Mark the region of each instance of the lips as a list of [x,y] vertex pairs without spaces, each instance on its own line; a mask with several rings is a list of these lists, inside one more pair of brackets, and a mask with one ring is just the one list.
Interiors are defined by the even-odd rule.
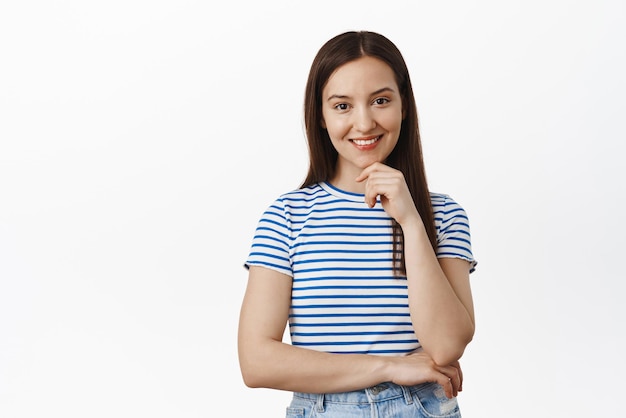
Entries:
[[367,147],[367,146],[375,144],[376,142],[382,138],[382,134],[377,136],[373,136],[364,138],[352,139],[351,141],[356,145],[360,147]]

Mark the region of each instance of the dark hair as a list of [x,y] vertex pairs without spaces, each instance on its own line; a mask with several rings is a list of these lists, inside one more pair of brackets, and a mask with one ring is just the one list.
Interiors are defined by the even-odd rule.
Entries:
[[[322,114],[322,91],[329,78],[337,68],[349,62],[365,56],[377,58],[388,64],[393,71],[402,98],[404,117],[397,145],[384,163],[399,170],[403,173],[414,202],[424,224],[433,249],[437,249],[436,229],[423,160],[418,123],[417,109],[407,66],[400,51],[389,39],[377,33],[366,31],[351,31],[336,36],[325,43],[318,52],[313,61],[310,70],[305,92],[304,112],[305,126],[309,151],[309,169],[301,188],[334,178],[338,155],[332,144],[327,131],[321,126]],[[393,230],[394,238],[393,251],[396,270],[405,274],[405,265],[403,246],[403,235],[400,225],[393,219]]]

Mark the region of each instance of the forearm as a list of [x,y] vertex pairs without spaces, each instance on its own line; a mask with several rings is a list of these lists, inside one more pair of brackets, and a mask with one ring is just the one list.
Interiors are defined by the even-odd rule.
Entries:
[[474,323],[472,315],[455,292],[441,267],[420,219],[407,225],[403,225],[405,258],[411,318],[417,336],[423,348],[433,359],[437,364],[449,364],[461,357],[465,348],[472,338],[474,333]]
[[261,387],[300,392],[315,393],[327,393],[349,391],[369,387],[390,379],[390,361],[387,357],[358,354],[331,354],[297,347],[274,340],[268,340],[240,348],[240,363],[245,384],[250,387]]

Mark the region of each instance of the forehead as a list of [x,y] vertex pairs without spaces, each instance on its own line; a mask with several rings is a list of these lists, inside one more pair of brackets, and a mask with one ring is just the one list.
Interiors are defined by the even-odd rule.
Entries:
[[366,94],[377,90],[384,87],[393,88],[397,93],[397,85],[394,73],[391,67],[383,61],[377,58],[366,56],[346,63],[337,68],[331,75],[323,89],[324,95],[327,93],[334,94],[344,94],[360,92]]

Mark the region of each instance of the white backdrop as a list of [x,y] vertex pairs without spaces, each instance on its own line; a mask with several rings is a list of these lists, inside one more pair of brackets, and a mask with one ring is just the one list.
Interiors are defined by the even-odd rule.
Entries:
[[328,38],[346,30],[367,29],[385,33],[403,52],[412,72],[431,190],[450,194],[465,207],[470,217],[478,269],[472,276],[478,329],[464,357],[465,389],[459,399],[466,418],[549,416],[571,417],[619,415],[621,386],[626,377],[622,262],[626,232],[622,218],[625,173],[622,164],[626,86],[626,5],[620,1],[317,1],[317,2],[88,1],[2,1],[0,8],[0,417],[282,417],[289,393],[244,387],[236,357],[236,327],[247,275],[242,266],[259,215],[278,194],[296,188],[305,175],[307,159],[301,112],[306,73],[316,51]]

